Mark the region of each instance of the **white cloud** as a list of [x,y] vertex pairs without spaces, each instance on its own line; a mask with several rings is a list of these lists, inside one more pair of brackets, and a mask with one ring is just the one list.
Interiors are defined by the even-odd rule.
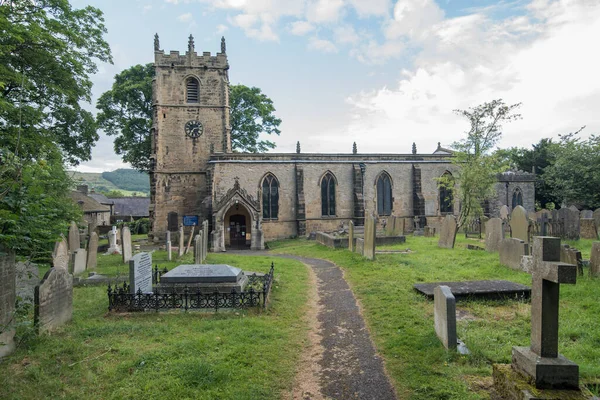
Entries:
[[312,0],[307,6],[306,16],[309,21],[317,23],[321,23],[336,22],[339,18],[344,5],[344,0]]
[[391,7],[391,0],[349,0],[349,2],[354,8],[359,16],[369,16],[374,15],[387,16]]
[[216,26],[216,33],[217,35],[221,35],[222,34],[228,30],[228,27],[226,25],[220,24]]
[[362,63],[370,65],[378,65],[383,64],[392,59],[400,58],[405,48],[404,42],[398,41],[390,41],[379,44],[374,40],[370,40],[361,44],[350,51],[350,55]]
[[289,29],[290,31],[293,35],[302,36],[314,30],[315,29],[314,25],[306,21],[296,21],[291,23]]
[[191,13],[186,13],[178,16],[177,19],[182,22],[191,22],[193,19],[193,17]]
[[325,53],[336,53],[339,51],[334,44],[330,41],[322,39],[315,37],[311,37],[309,40],[308,47],[309,49],[319,51]]
[[143,8],[143,13],[145,14],[152,10],[153,6],[151,5],[144,5]]
[[393,19],[388,22],[385,28],[385,34],[387,39],[396,39],[405,36],[411,39],[420,39],[424,38],[434,25],[441,21],[444,17],[444,13],[434,0],[398,0],[394,7],[393,15]]
[[334,36],[337,43],[344,44],[356,44],[360,39],[358,35],[354,29],[352,25],[343,25],[338,27],[334,29]]

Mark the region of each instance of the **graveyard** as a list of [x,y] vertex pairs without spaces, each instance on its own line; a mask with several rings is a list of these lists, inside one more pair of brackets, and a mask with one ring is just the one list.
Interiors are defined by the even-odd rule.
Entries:
[[[368,260],[346,249],[332,249],[315,242],[301,239],[270,242],[270,256],[252,256],[208,253],[206,263],[227,264],[258,272],[267,272],[272,262],[275,266],[275,279],[268,308],[262,309],[220,310],[216,313],[178,310],[140,313],[130,312],[108,312],[107,285],[77,286],[73,289],[73,321],[37,337],[27,325],[19,326],[17,336],[24,335],[18,350],[0,364],[0,385],[3,398],[23,399],[44,397],[92,398],[180,397],[210,398],[288,398],[292,396],[302,353],[309,349],[307,312],[310,308],[309,296],[311,283],[307,268],[297,261],[276,256],[286,254],[330,260],[340,267],[352,291],[358,300],[371,337],[394,386],[398,398],[433,399],[487,399],[492,391],[492,364],[511,362],[512,346],[530,346],[531,301],[523,298],[498,300],[464,299],[457,301],[457,335],[468,347],[469,355],[445,350],[434,329],[433,302],[414,290],[413,284],[426,282],[478,280],[505,280],[531,286],[531,275],[500,265],[498,253],[466,249],[469,244],[484,246],[483,240],[458,234],[454,249],[438,248],[438,237],[407,236],[405,243],[377,246],[375,260]],[[597,298],[598,281],[590,278],[586,270],[575,284],[561,287],[559,345],[560,353],[579,364],[580,381],[597,394],[600,387],[600,331],[597,319],[600,308]],[[98,256],[95,272],[109,277],[126,276],[130,271],[120,254]],[[152,263],[168,270],[194,261],[192,252],[169,261],[166,251],[152,252]],[[590,257],[593,240],[581,239],[566,242],[581,250],[584,260]],[[41,266],[40,277],[48,268]]]

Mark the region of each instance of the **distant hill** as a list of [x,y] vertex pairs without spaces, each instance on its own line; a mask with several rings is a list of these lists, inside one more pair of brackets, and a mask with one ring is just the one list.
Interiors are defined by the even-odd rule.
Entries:
[[112,172],[94,173],[87,173],[74,171],[70,172],[73,179],[77,184],[84,184],[88,185],[89,189],[93,189],[97,192],[121,191],[126,196],[130,196],[135,193],[141,196],[148,196],[150,191],[148,175],[132,169],[118,169]]

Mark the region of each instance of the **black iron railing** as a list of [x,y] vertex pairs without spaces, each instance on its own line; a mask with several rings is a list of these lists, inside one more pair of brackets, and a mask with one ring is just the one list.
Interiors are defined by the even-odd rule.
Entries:
[[109,311],[145,311],[169,309],[182,309],[186,311],[192,309],[202,309],[218,311],[223,308],[236,309],[252,307],[259,307],[266,308],[273,280],[274,267],[272,263],[269,273],[261,276],[254,274],[249,276],[248,289],[242,292],[238,292],[234,289],[229,293],[222,293],[217,291],[210,293],[204,293],[199,290],[191,291],[185,285],[182,293],[176,292],[174,287],[170,293],[160,293],[155,289],[153,293],[144,293],[140,290],[136,293],[130,293],[130,287],[126,282],[122,286],[108,287]]

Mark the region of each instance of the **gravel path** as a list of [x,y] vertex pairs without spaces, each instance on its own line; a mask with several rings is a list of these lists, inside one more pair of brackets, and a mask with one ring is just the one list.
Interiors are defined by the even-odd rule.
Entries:
[[[385,372],[382,360],[376,352],[354,296],[343,276],[341,269],[331,262],[320,259],[307,258],[295,256],[252,252],[256,255],[264,255],[295,259],[309,265],[316,275],[319,307],[317,315],[322,351],[318,361],[320,374],[318,378],[320,395],[332,399],[363,399],[386,400],[397,399],[394,390]],[[302,399],[313,399],[309,394]]]

